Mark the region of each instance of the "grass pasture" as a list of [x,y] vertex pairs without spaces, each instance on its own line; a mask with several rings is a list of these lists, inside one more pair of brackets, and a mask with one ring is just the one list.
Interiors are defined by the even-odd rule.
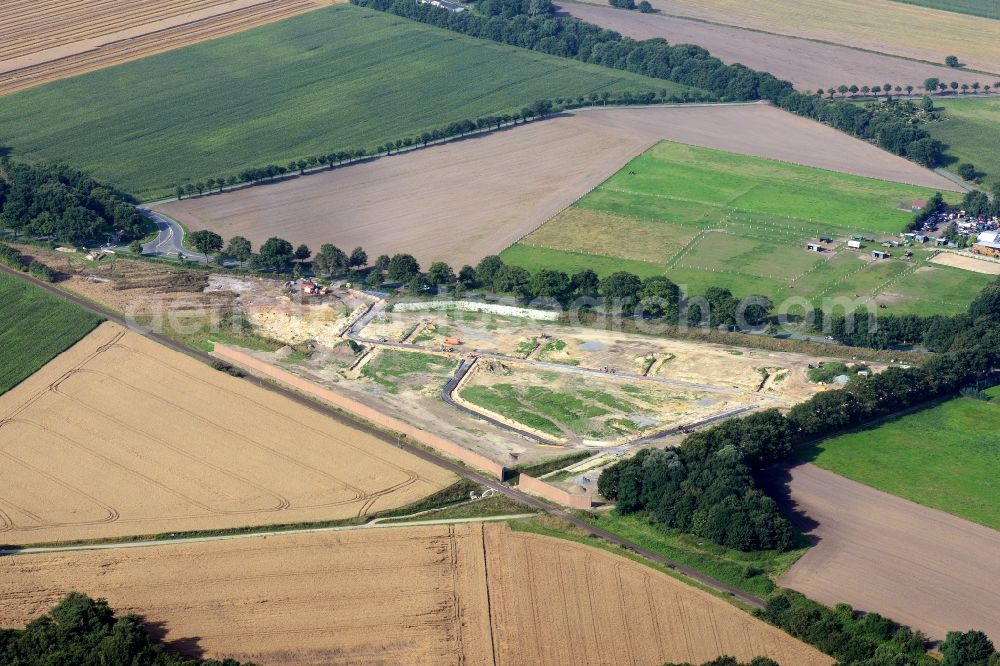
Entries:
[[38,370],[50,360],[71,346],[95,328],[100,321],[99,317],[70,303],[50,294],[31,284],[0,272],[0,335],[0,394],[4,393]]
[[932,136],[947,145],[947,153],[958,160],[949,168],[953,169],[960,162],[972,163],[979,171],[986,173],[985,181],[987,185],[992,182],[1000,182],[1000,98],[968,98],[964,99],[960,98],[934,101],[935,106],[944,108],[946,117],[943,121],[927,124],[926,128]]
[[941,510],[996,529],[1000,529],[1000,506],[996,505],[997,481],[1000,476],[1000,437],[995,426],[1000,420],[1000,386],[986,391],[992,397],[989,402],[963,397],[956,398],[927,409],[891,420],[876,426],[825,440],[800,454],[803,458],[838,474],[923,505]]
[[536,100],[604,91],[682,91],[684,86],[464,36],[394,16],[348,5],[329,7],[255,29],[6,96],[0,106],[0,144],[25,160],[62,160],[145,199],[172,193],[174,185],[238,173],[243,168],[361,147],[371,150],[382,142],[415,135],[451,122],[495,113],[516,111]]
[[[637,157],[601,185],[501,254],[506,261],[532,270],[544,267],[572,272],[589,267],[603,275],[625,269],[644,277],[663,273],[682,286],[688,294],[699,294],[711,286],[727,287],[738,296],[762,294],[777,302],[792,297],[802,297],[821,307],[824,299],[863,298],[899,312],[960,311],[989,279],[963,271],[940,271],[923,266],[930,250],[916,247],[913,261],[901,261],[902,250],[894,249],[894,259],[873,261],[869,252],[879,244],[867,242],[861,251],[846,248],[846,243],[855,233],[880,240],[894,238],[910,218],[909,204],[934,193],[924,188],[670,142],[661,142]],[[825,253],[809,252],[804,246],[824,235],[833,238]]]

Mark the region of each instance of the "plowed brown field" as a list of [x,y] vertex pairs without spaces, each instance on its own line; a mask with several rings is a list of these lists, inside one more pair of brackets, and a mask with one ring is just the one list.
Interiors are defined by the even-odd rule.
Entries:
[[0,398],[0,543],[17,544],[347,518],[408,504],[448,485],[455,477],[363,432],[211,368],[113,324],[105,324]]
[[33,86],[244,30],[330,4],[336,0],[147,0],[11,0],[0,5],[0,36],[0,95]]
[[15,556],[0,559],[0,582],[6,601],[0,608],[0,626],[17,626],[38,615],[68,590],[106,597],[117,610],[138,612],[178,650],[212,657],[231,656],[267,664],[423,664],[512,665],[629,664],[654,666],[667,661],[701,662],[724,653],[747,658],[763,653],[788,666],[828,666],[833,660],[717,598],[614,554],[561,540],[510,531],[505,525],[461,524],[286,535],[131,549]]
[[[768,34],[789,35],[868,51],[942,64],[947,55],[956,55],[965,66],[1000,74],[1000,21],[886,0],[758,0],[752,3],[741,0],[650,0],[652,7],[666,15],[692,18],[713,23],[755,30]],[[850,80],[842,83],[859,85],[878,83],[878,80]],[[599,0],[582,0],[595,4],[607,4]],[[993,82],[988,76],[982,82]]]
[[778,35],[731,25],[722,25],[665,14],[658,15],[618,10],[605,4],[595,5],[577,2],[565,2],[560,9],[577,18],[637,39],[665,38],[671,43],[690,43],[703,47],[727,64],[740,63],[752,68],[769,72],[781,79],[791,81],[798,88],[810,92],[846,84],[868,85],[889,82],[899,86],[913,85],[918,89],[927,78],[936,77],[945,82],[956,81],[960,83],[993,83],[992,77],[976,73],[841,45],[784,35]]
[[771,481],[777,496],[785,496],[800,520],[800,528],[819,541],[778,580],[783,586],[793,588],[829,606],[844,601],[861,610],[878,612],[922,631],[934,640],[944,640],[947,631],[977,629],[986,632],[994,642],[1000,641],[1000,532],[871,488],[811,464],[801,464]]
[[456,267],[496,254],[535,229],[614,173],[634,156],[663,139],[932,188],[955,191],[956,185],[929,170],[823,125],[763,104],[750,105],[598,110],[573,113],[476,138],[436,146],[341,169],[222,194],[167,203],[155,208],[195,230],[208,228],[226,237],[243,234],[257,245],[275,235],[313,248],[331,242],[343,247],[363,246],[370,256],[407,251],[424,264],[441,259]]

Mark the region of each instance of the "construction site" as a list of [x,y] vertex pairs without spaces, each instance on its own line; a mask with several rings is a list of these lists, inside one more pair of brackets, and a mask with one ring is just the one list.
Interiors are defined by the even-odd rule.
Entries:
[[597,474],[588,474],[641,446],[675,446],[690,430],[735,415],[766,408],[786,409],[827,387],[809,379],[808,371],[828,360],[801,354],[702,343],[570,324],[556,312],[472,301],[423,301],[390,303],[380,295],[353,289],[342,283],[322,288],[296,280],[279,287],[256,283],[234,296],[233,307],[258,335],[271,341],[270,349],[217,343],[214,350],[220,358],[283,383],[305,381],[327,400],[344,400],[343,408],[397,431],[412,427],[418,440],[431,435],[475,456],[479,468],[517,469],[578,452],[577,463],[548,479],[565,490],[592,497]]

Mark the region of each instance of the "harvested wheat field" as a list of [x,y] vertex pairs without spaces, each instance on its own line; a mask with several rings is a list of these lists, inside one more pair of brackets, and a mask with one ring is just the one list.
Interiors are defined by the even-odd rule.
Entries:
[[208,228],[226,237],[244,235],[258,245],[272,235],[314,247],[331,242],[346,248],[361,245],[372,255],[410,252],[424,265],[439,259],[457,267],[500,252],[594,188],[637,154],[663,139],[945,190],[955,190],[955,184],[915,164],[825,126],[764,104],[599,110],[570,113],[491,134],[404,153],[337,170],[211,196],[176,201],[154,207],[195,230]]
[[9,0],[0,7],[0,23],[4,39],[0,45],[0,95],[52,81],[244,30],[328,5],[337,0],[117,0],[76,0],[68,3],[55,0]]
[[105,324],[0,398],[0,543],[18,544],[348,518],[409,504],[450,484],[455,477],[370,435],[207,366],[116,325]]
[[[755,2],[740,0],[650,0],[654,8],[665,15],[692,18],[708,22],[757,30],[767,33],[794,36],[912,59],[943,64],[946,55],[956,55],[967,67],[1000,74],[1000,21],[886,0],[766,0]],[[842,83],[871,84],[879,81],[853,80]],[[582,0],[594,4],[605,4],[599,0]]]
[[1000,262],[977,258],[973,256],[964,255],[950,252],[941,252],[931,259],[932,263],[954,267],[974,272],[992,275],[1000,275]]
[[846,602],[860,610],[875,611],[922,631],[934,640],[943,640],[948,630],[980,629],[997,642],[1000,638],[1000,532],[900,498],[856,482],[810,464],[802,464],[769,480],[776,497],[786,496],[794,506],[802,530],[819,541],[778,580],[782,586],[793,588],[824,604]]
[[762,653],[791,666],[827,666],[833,660],[721,600],[639,564],[602,550],[546,537],[510,531],[506,525],[459,524],[284,535],[129,549],[0,557],[0,579],[6,602],[0,610],[0,626],[17,626],[38,615],[70,589],[107,598],[114,608],[139,612],[177,649],[189,654],[253,660],[263,664],[492,664],[630,664],[655,666],[667,661],[701,662],[725,653],[747,659]]
[[561,11],[580,19],[637,39],[665,38],[669,43],[690,43],[703,47],[727,64],[740,63],[752,68],[769,72],[779,78],[793,83],[797,88],[811,92],[841,85],[882,83],[889,82],[899,86],[913,85],[917,90],[928,77],[937,77],[944,81],[993,83],[981,74],[840,45],[747,29],[733,25],[722,25],[665,14],[646,14],[624,11],[605,5],[594,5],[577,2],[568,2],[560,6]]

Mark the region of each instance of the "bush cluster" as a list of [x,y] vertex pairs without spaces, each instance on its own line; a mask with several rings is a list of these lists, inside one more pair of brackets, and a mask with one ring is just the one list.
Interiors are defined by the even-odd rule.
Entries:
[[125,242],[142,237],[154,230],[154,225],[138,212],[131,198],[109,186],[98,182],[86,174],[63,165],[42,164],[30,165],[15,163],[5,159],[0,164],[0,225],[19,233],[53,237],[63,242],[75,244],[102,243],[110,238]]
[[105,600],[94,600],[80,593],[70,593],[44,615],[32,621],[22,630],[0,629],[0,662],[6,666],[38,666],[42,664],[84,666],[241,666],[233,659],[211,660],[188,659],[169,653],[159,644],[154,642],[143,627],[139,617],[131,614],[117,618]]
[[0,244],[0,263],[16,270],[25,271],[36,278],[48,282],[54,282],[58,274],[47,265],[39,261],[33,259],[25,265],[25,258],[20,251],[7,245]]

